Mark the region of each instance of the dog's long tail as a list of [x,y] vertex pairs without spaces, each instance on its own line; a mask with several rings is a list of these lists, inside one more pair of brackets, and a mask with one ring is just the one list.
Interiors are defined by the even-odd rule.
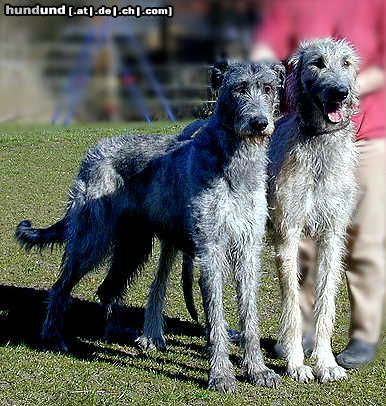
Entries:
[[16,227],[15,237],[22,248],[29,252],[34,246],[41,250],[49,246],[53,246],[56,244],[64,244],[65,232],[66,216],[60,220],[52,225],[46,228],[31,228],[31,222],[27,220],[24,220],[18,224],[17,229]]
[[188,256],[184,254],[183,256],[182,269],[182,279],[183,293],[186,306],[188,311],[190,315],[194,321],[198,322],[198,314],[195,306],[193,294],[194,270],[193,263],[192,259]]

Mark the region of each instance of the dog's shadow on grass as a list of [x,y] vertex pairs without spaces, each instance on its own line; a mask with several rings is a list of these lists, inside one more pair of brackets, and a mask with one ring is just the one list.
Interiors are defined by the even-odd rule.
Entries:
[[[8,341],[13,342],[23,342],[34,347],[39,346],[39,334],[45,316],[48,291],[39,289],[0,285],[0,342]],[[73,298],[66,314],[66,326],[65,335],[70,338],[76,336],[93,338],[97,340],[103,339],[105,323],[105,316],[102,306],[97,303]],[[181,334],[189,336],[198,337],[203,335],[203,328],[199,325],[175,318],[165,318],[168,333],[177,335]],[[142,328],[144,317],[144,309],[137,307],[123,307],[120,316],[123,325],[130,327],[134,333]]]
[[[125,335],[124,341],[121,336],[113,339],[113,343],[125,343],[124,350],[94,342],[104,340],[105,314],[100,304],[74,298],[66,315],[66,328],[65,333],[66,339],[69,344],[69,355],[84,360],[109,363],[141,369],[146,368],[145,364],[151,362],[151,369],[170,378],[194,383],[206,388],[206,381],[192,376],[194,371],[201,370],[206,373],[206,368],[201,368],[196,365],[189,365],[184,362],[177,361],[173,355],[186,351],[193,352],[194,357],[207,358],[206,349],[196,343],[187,343],[177,336],[203,337],[204,333],[202,326],[175,318],[165,318],[167,333],[174,336],[168,340],[168,353],[172,354],[170,359],[164,357],[158,367],[154,365],[162,355],[149,355],[136,350],[130,351],[130,347],[136,347],[135,339],[143,324],[144,313],[143,308],[133,307],[124,307],[121,312],[121,321],[124,326],[129,326],[132,333]],[[36,350],[42,350],[39,335],[45,315],[48,291],[39,289],[0,285],[0,345],[9,344],[13,345],[24,344]],[[269,355],[275,342],[270,339],[262,339],[262,345]],[[164,363],[168,363],[177,372],[170,372]],[[279,372],[283,372],[276,366],[269,365]]]
[[[133,334],[128,334],[123,337],[114,337],[109,343],[124,343],[125,347],[121,350],[115,346],[104,345],[100,343],[104,338],[105,316],[102,306],[97,303],[73,298],[65,318],[66,320],[65,336],[69,346],[69,355],[84,360],[108,363],[142,369],[146,368],[143,364],[150,363],[152,370],[171,378],[194,383],[203,387],[207,386],[205,380],[194,377],[193,372],[199,368],[174,359],[163,359],[162,355],[145,354],[138,350],[135,341],[136,336],[143,326],[144,313],[143,308],[133,307],[124,307],[120,313],[122,325],[129,326]],[[0,285],[0,345],[9,344],[13,345],[24,344],[35,350],[42,350],[40,339],[40,330],[45,316],[48,291],[39,289]],[[176,336],[181,335],[195,337],[203,337],[203,328],[199,325],[175,318],[165,318],[167,332]],[[185,347],[201,358],[206,358],[204,346],[193,344],[192,348],[182,340],[171,339],[168,343],[168,352],[175,353],[181,352],[181,347]],[[156,366],[158,357],[162,358],[160,365]],[[168,361],[172,367],[170,372],[167,367]]]

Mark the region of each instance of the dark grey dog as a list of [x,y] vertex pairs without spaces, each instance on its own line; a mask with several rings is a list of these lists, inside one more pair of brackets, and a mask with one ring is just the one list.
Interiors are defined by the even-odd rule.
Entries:
[[269,195],[270,215],[277,237],[276,246],[283,305],[279,341],[286,350],[289,374],[298,381],[305,382],[314,379],[311,368],[304,365],[301,318],[299,303],[298,264],[298,246],[302,236],[308,236],[316,240],[318,245],[318,254],[316,278],[315,328],[315,343],[313,355],[316,360],[315,373],[321,382],[338,380],[346,377],[345,370],[337,365],[331,349],[331,341],[335,312],[335,297],[342,268],[342,258],[344,253],[346,229],[349,224],[356,197],[355,173],[357,158],[354,142],[355,130],[351,117],[358,109],[358,96],[356,80],[359,62],[354,50],[346,41],[337,41],[330,39],[322,39],[302,43],[289,62],[292,72],[287,78],[288,100],[293,113],[279,121],[271,141],[269,152]]
[[[18,226],[17,239],[27,248],[65,241],[65,249],[60,276],[52,289],[42,336],[45,342],[63,349],[63,310],[68,304],[71,290],[82,277],[111,253],[113,265],[109,272],[119,272],[126,281],[136,275],[151,252],[153,237],[157,235],[162,243],[159,274],[166,278],[177,249],[195,258],[201,270],[202,287],[207,319],[210,350],[209,387],[228,392],[235,389],[235,377],[228,353],[228,339],[222,304],[223,279],[230,273],[234,274],[237,284],[243,352],[243,366],[249,381],[259,385],[275,386],[279,377],[265,366],[259,345],[257,311],[257,290],[259,271],[259,254],[266,216],[265,186],[267,139],[274,129],[274,114],[279,103],[278,90],[282,85],[283,67],[279,64],[238,64],[231,67],[225,75],[214,115],[203,131],[189,141],[181,142],[174,137],[165,138],[163,148],[153,147],[166,152],[153,154],[152,143],[160,143],[153,136],[125,137],[103,140],[90,150],[83,161],[71,192],[67,211],[62,220],[44,230],[32,229],[29,222],[23,222]],[[140,142],[148,144],[149,163],[139,170],[137,163],[147,161],[142,156],[144,148],[136,149]],[[105,303],[112,303],[119,298],[106,288]],[[122,230],[122,224],[129,227],[134,237],[127,241],[128,229]],[[122,283],[116,295],[122,294]]]

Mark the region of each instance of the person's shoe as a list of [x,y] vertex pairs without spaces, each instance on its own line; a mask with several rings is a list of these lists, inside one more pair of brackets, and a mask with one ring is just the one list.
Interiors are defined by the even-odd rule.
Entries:
[[[302,339],[302,345],[304,354],[306,357],[310,357],[312,353],[313,349],[314,342],[314,338],[312,334],[305,334]],[[283,347],[280,343],[276,342],[274,346],[273,347],[273,354],[274,358],[279,359],[285,359],[285,351]]]
[[359,368],[367,364],[375,358],[376,352],[376,345],[374,344],[368,343],[358,339],[351,339],[349,343],[345,349],[340,353],[336,356],[336,360],[339,365],[346,369],[350,369]]

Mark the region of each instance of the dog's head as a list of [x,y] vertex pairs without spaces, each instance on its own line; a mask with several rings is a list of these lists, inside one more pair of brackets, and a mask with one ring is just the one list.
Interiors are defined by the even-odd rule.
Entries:
[[278,117],[280,113],[280,98],[285,76],[285,68],[281,63],[271,62],[264,62],[260,63],[233,63],[227,66],[227,70],[217,71],[216,81],[221,84],[217,103],[216,112],[220,117],[221,121],[232,128],[239,137],[250,139],[257,139],[262,137],[269,136],[273,133],[275,121]]
[[308,111],[312,109],[311,105],[320,111],[325,121],[331,124],[337,124],[349,118],[358,110],[358,92],[356,79],[359,67],[359,59],[351,45],[345,40],[336,40],[328,38],[303,42],[288,62],[289,72],[286,84],[286,97],[290,108],[297,110],[301,109]]

